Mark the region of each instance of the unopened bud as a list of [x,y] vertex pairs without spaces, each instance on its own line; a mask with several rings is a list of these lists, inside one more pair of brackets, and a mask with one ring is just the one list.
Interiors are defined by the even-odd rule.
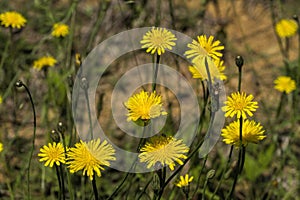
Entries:
[[299,23],[299,20],[298,15],[294,14],[293,17],[294,20],[298,23]]
[[23,82],[20,80],[18,80],[15,84],[15,86],[20,88],[21,87],[23,86]]
[[59,133],[55,130],[51,130],[50,136],[53,141],[57,143],[60,142],[60,138]]
[[57,127],[58,133],[59,131],[62,135],[65,131],[65,127],[63,123],[62,122],[58,122]]
[[215,170],[211,169],[213,170],[210,170],[207,174],[206,178],[208,179],[212,179],[215,175]]
[[237,67],[241,68],[243,66],[244,62],[243,57],[241,56],[237,56],[235,60],[236,62]]

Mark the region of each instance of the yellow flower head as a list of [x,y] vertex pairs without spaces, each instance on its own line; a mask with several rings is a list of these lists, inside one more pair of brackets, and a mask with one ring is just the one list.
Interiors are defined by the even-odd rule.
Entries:
[[156,51],[158,55],[165,53],[165,49],[167,49],[172,50],[172,46],[173,46],[177,45],[172,41],[176,41],[177,39],[173,33],[164,28],[156,28],[154,27],[144,35],[142,40],[140,42],[142,45],[143,43],[142,48],[147,48],[146,52],[149,53],[154,54]]
[[[217,78],[223,81],[227,79],[227,77],[224,73],[225,68],[227,68],[224,65],[224,61],[222,60],[213,60],[213,61],[209,58],[207,59],[209,68],[210,75],[212,79]],[[207,69],[206,71],[205,63],[203,62],[196,61],[193,66],[189,66],[189,70],[191,73],[193,78],[198,78],[202,80],[208,80]]]
[[291,19],[282,19],[276,24],[275,28],[276,32],[280,38],[290,37],[296,34],[296,33],[298,29],[298,25],[296,21]]
[[26,25],[24,24],[28,21],[19,13],[14,11],[9,11],[11,12],[7,12],[0,14],[0,18],[1,24],[2,25],[5,27],[10,27],[20,29]]
[[38,70],[40,70],[45,67],[53,67],[57,62],[57,60],[51,56],[46,56],[39,58],[40,59],[34,61],[33,65],[33,69],[34,68]]
[[181,188],[182,187],[186,187],[188,186],[191,181],[192,183],[193,178],[195,177],[191,176],[190,178],[188,174],[184,175],[186,176],[180,176],[180,180],[176,185],[176,186]]
[[47,167],[47,166],[52,167],[55,163],[58,167],[60,164],[61,163],[65,163],[65,154],[63,145],[60,143],[52,142],[54,143],[49,143],[47,147],[47,145],[44,145],[41,149],[40,147],[40,152],[37,156],[41,157],[39,161],[41,162],[46,161],[44,165]]
[[0,104],[2,104],[3,100],[2,96],[0,94]]
[[245,119],[247,118],[246,115],[253,116],[252,112],[255,112],[258,107],[258,103],[256,101],[252,101],[254,97],[250,94],[248,97],[243,91],[241,94],[238,92],[234,93],[233,93],[226,99],[228,100],[224,102],[225,106],[222,107],[222,109],[225,113],[225,117],[232,117],[236,115],[237,115],[237,118],[243,117]]
[[219,40],[213,41],[215,37],[211,36],[207,39],[206,35],[202,35],[197,37],[198,41],[194,40],[186,46],[191,49],[185,52],[185,54],[187,57],[188,58],[193,58],[192,61],[194,63],[201,61],[205,57],[209,56],[213,59],[215,60],[219,60],[223,55],[220,51],[224,49],[224,46],[220,45],[221,42]]
[[163,166],[168,165],[171,170],[174,170],[175,164],[175,160],[178,164],[183,165],[183,161],[181,161],[187,158],[184,154],[188,152],[189,151],[189,147],[188,147],[184,144],[182,140],[179,140],[171,136],[166,136],[163,135],[159,136],[155,136],[150,139],[141,149],[141,151],[140,156],[139,154],[140,162],[146,162],[147,164],[147,168],[151,168],[151,167],[156,165],[157,163],[162,165]]
[[75,147],[71,147],[68,152],[67,163],[71,173],[74,173],[78,171],[83,170],[83,176],[88,176],[93,181],[94,171],[100,178],[101,174],[100,170],[104,170],[103,166],[111,166],[109,161],[116,160],[115,155],[115,149],[105,140],[101,143],[99,138],[90,141],[86,143],[87,142],[80,141],[80,143],[75,143]]
[[279,76],[274,82],[275,86],[274,87],[275,89],[281,92],[284,92],[288,94],[289,93],[295,90],[296,88],[296,82],[294,80],[287,76]]
[[[254,121],[245,120],[243,121],[242,130],[242,145],[245,146],[249,143],[258,143],[258,141],[262,140],[267,137],[264,135],[264,131],[262,126]],[[223,127],[221,135],[224,139],[222,140],[227,144],[236,145],[234,146],[238,147],[240,143],[240,132],[239,127],[240,129],[240,124],[239,120],[236,120],[224,128]]]
[[54,37],[64,37],[69,34],[69,29],[68,25],[60,23],[55,23],[53,26],[51,35]]
[[168,114],[163,110],[162,104],[161,97],[160,95],[156,95],[156,92],[151,93],[150,95],[146,92],[142,90],[139,94],[136,94],[129,98],[127,102],[124,103],[125,107],[127,108],[129,113],[127,114],[128,118],[127,120],[137,121],[138,119],[145,120],[150,120],[148,119],[159,117],[160,115],[164,115]]
[[0,141],[0,152],[4,151],[3,150],[3,145]]

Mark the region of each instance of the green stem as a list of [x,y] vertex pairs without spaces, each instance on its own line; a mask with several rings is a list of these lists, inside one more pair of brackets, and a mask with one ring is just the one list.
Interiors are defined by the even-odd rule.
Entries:
[[160,189],[157,200],[160,200],[162,196],[165,186],[166,172],[166,167],[161,168],[159,171],[162,173],[159,173],[160,183]]
[[154,71],[153,76],[152,91],[152,92],[156,91],[156,84],[158,72],[159,65],[160,59],[160,55],[157,54],[156,57],[156,62]]
[[19,87],[24,87],[29,97],[31,104],[33,115],[33,133],[32,144],[30,153],[28,162],[27,171],[27,199],[31,199],[30,184],[29,185],[30,179],[30,174],[31,162],[33,154],[35,147],[36,129],[36,114],[35,107],[33,101],[32,96],[29,89],[23,82],[19,80],[19,81],[16,82],[16,86]]
[[231,199],[235,189],[238,178],[238,176],[241,172],[244,164],[245,158],[245,148],[243,147],[242,140],[242,135],[243,119],[241,116],[239,119],[240,124],[239,129],[239,140],[240,138],[239,145],[239,149],[238,162],[236,167],[234,181],[232,185],[231,189],[226,199]]
[[97,188],[95,177],[95,176],[94,174],[92,182],[93,190],[95,198],[95,200],[99,200]]
[[282,109],[283,104],[285,99],[286,93],[284,92],[282,92],[279,104],[277,108],[276,115],[276,119],[277,121],[279,117]]
[[3,53],[2,54],[1,59],[2,57],[0,64],[0,70],[2,69],[6,59],[8,56],[8,49],[10,45],[12,42],[12,30],[10,29],[9,33],[9,37],[7,41],[6,42]]
[[155,25],[157,28],[160,24],[161,18],[161,0],[157,0],[156,3],[156,12],[155,21]]
[[87,102],[88,115],[89,119],[89,123],[91,136],[91,140],[92,140],[94,139],[93,134],[93,128],[91,116],[90,104],[89,103],[88,88],[84,88],[85,97]]
[[[87,51],[90,51],[96,36],[98,31],[99,31],[101,25],[105,16],[107,10],[108,10],[110,3],[110,1],[102,1],[99,7],[97,19],[90,34],[88,43],[87,47],[85,51]],[[82,55],[86,56],[86,52]]]
[[238,83],[238,91],[241,92],[241,88],[242,78],[242,67],[238,67],[239,72]]
[[215,195],[216,194],[224,179],[225,172],[226,172],[229,166],[232,156],[233,148],[234,146],[232,145],[230,149],[230,150],[227,162],[225,167],[222,172],[221,177],[216,188],[213,193],[213,194],[210,199],[211,200],[213,200]]
[[196,194],[198,190],[200,185],[200,181],[201,175],[206,164],[206,163],[208,156],[209,155],[206,155],[202,166],[200,170],[200,172],[198,176],[196,188],[192,196],[193,199]]

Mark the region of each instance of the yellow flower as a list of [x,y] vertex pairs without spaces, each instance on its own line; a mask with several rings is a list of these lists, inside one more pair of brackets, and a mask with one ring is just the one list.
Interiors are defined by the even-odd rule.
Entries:
[[139,94],[136,94],[129,98],[127,102],[124,103],[125,107],[127,108],[129,113],[126,115],[128,116],[127,120],[137,121],[138,119],[145,120],[150,120],[148,119],[159,117],[160,115],[164,115],[168,114],[163,110],[162,104],[161,97],[160,95],[156,95],[156,92],[151,93],[150,95],[146,92],[142,90]]
[[83,176],[87,175],[93,181],[94,171],[95,171],[98,177],[102,176],[100,170],[104,170],[103,166],[111,166],[109,161],[116,160],[115,155],[115,149],[105,140],[101,143],[100,138],[87,142],[80,141],[80,143],[75,143],[75,147],[71,147],[68,152],[67,164],[69,165],[70,171],[72,174],[78,171],[83,170]]
[[[243,122],[242,129],[242,145],[246,146],[249,143],[258,143],[258,141],[262,140],[267,137],[264,134],[265,130],[264,132],[263,128],[260,123],[256,123],[255,121],[244,120]],[[240,129],[240,124],[239,120],[236,120],[224,128],[223,127],[221,135],[224,139],[222,140],[227,144],[236,145],[234,146],[238,147],[240,143],[240,132],[239,127]]]
[[187,158],[184,154],[188,152],[189,151],[189,147],[188,147],[184,144],[182,140],[179,140],[171,136],[166,136],[163,135],[159,136],[155,136],[150,139],[141,149],[141,151],[140,156],[139,154],[140,162],[146,162],[147,164],[147,168],[152,168],[150,167],[157,165],[155,164],[160,164],[163,166],[168,165],[171,170],[174,170],[175,164],[175,160],[178,164],[183,165],[183,161],[181,161]]
[[277,33],[279,37],[283,38],[287,37],[291,37],[291,36],[295,35],[298,29],[298,25],[296,21],[291,19],[282,19],[276,24],[275,28],[276,32]]
[[45,67],[53,67],[57,62],[57,60],[51,56],[45,56],[38,59],[39,60],[34,61],[33,65],[33,69],[34,68],[38,70],[40,70]]
[[224,46],[221,46],[219,40],[213,41],[215,37],[211,36],[207,39],[206,35],[202,35],[197,37],[198,41],[194,40],[186,46],[191,49],[185,52],[185,54],[187,57],[188,58],[193,58],[192,61],[194,63],[198,62],[204,59],[204,57],[210,56],[211,58],[215,60],[219,60],[222,56],[223,54],[218,51],[225,49],[224,48]]
[[4,151],[3,150],[3,145],[0,141],[0,152]]
[[296,88],[296,82],[294,80],[287,76],[279,76],[274,82],[275,85],[274,88],[281,92],[286,92],[287,94],[295,90]]
[[68,25],[60,23],[56,23],[53,25],[52,32],[53,33],[51,33],[53,37],[64,37],[69,34],[69,29]]
[[2,96],[0,94],[0,104],[2,104],[3,100]]
[[39,161],[41,162],[46,161],[44,165],[46,166],[53,167],[54,163],[55,164],[59,167],[60,163],[65,163],[65,154],[63,145],[60,143],[53,142],[52,145],[50,142],[48,145],[44,145],[43,148],[40,148],[40,152],[37,156],[41,157]]
[[11,12],[7,12],[0,14],[0,18],[1,24],[2,25],[6,27],[10,27],[20,29],[26,25],[24,24],[28,21],[19,13],[14,11],[9,11]]
[[225,106],[222,107],[222,110],[227,113],[225,113],[225,117],[229,117],[228,116],[232,117],[237,114],[237,118],[243,117],[245,119],[247,118],[246,115],[253,116],[252,112],[255,112],[258,107],[258,103],[256,101],[252,101],[254,97],[253,96],[251,93],[248,97],[243,91],[241,94],[238,92],[235,93],[233,93],[226,99],[228,100],[224,102]]
[[[224,61],[222,60],[213,60],[213,63],[210,58],[207,59],[209,68],[210,75],[212,79],[217,78],[223,81],[227,79],[227,77],[224,73],[225,68],[227,68],[224,65]],[[193,78],[198,78],[202,80],[208,80],[207,72],[206,70],[205,63],[203,62],[196,61],[193,66],[189,66],[189,70],[191,73]]]
[[194,177],[192,175],[190,178],[188,174],[186,174],[184,178],[184,176],[180,176],[180,180],[176,185],[176,186],[182,188],[180,187],[185,187],[189,185],[190,181],[191,183]]
[[177,39],[173,33],[164,28],[156,28],[154,27],[144,35],[142,41],[141,39],[140,43],[143,44],[142,48],[147,48],[146,52],[149,53],[150,51],[153,55],[156,51],[158,55],[165,53],[165,49],[167,49],[172,50],[172,46],[173,46],[177,45],[172,41],[176,41]]

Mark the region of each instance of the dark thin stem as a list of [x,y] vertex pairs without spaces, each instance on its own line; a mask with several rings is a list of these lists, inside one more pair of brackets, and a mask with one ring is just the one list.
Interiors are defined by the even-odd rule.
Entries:
[[156,62],[154,71],[153,76],[152,91],[153,93],[156,89],[156,84],[158,72],[159,65],[160,59],[160,55],[157,54],[156,58]]
[[161,171],[161,173],[159,173],[160,183],[160,189],[157,200],[160,200],[162,196],[165,186],[166,172],[166,167],[164,167],[158,171]]
[[23,82],[19,80],[19,81],[16,82],[16,86],[19,87],[24,87],[29,97],[31,103],[33,115],[33,132],[32,145],[29,157],[27,169],[27,190],[28,194],[27,198],[30,199],[31,199],[30,186],[29,181],[30,183],[30,174],[31,162],[35,146],[36,130],[36,114],[35,107],[33,101],[32,96],[29,89]]
[[93,140],[93,128],[91,116],[90,106],[89,102],[88,89],[86,89],[88,88],[84,89],[86,101],[87,101],[88,114],[89,120],[90,130],[91,136],[91,140]]
[[208,156],[209,155],[206,155],[202,166],[200,170],[199,176],[198,176],[196,188],[192,196],[192,200],[196,194],[198,189],[199,189],[200,183],[200,181],[201,175],[206,164],[206,163]]
[[242,78],[242,67],[238,67],[239,72],[238,83],[238,91],[241,92],[241,88]]
[[62,195],[63,200],[65,200],[65,188],[64,179],[64,175],[62,166],[61,164],[59,168],[60,168],[61,183]]
[[99,200],[97,188],[95,177],[95,176],[94,174],[92,182],[93,190],[95,198],[95,200]]
[[225,173],[227,170],[229,166],[232,156],[233,148],[234,146],[232,145],[230,149],[230,150],[227,162],[225,167],[222,172],[221,177],[215,190],[214,191],[214,192],[210,199],[213,200],[215,195],[216,194],[218,190],[221,185],[224,178]]
[[59,185],[59,200],[61,200],[62,196],[62,186],[61,179],[58,166],[55,164],[56,172],[57,177]]
[[236,184],[238,179],[238,175],[241,173],[244,163],[245,156],[244,154],[245,148],[243,147],[242,140],[242,135],[243,119],[241,116],[239,119],[240,124],[239,129],[240,140],[239,143],[239,147],[238,162],[235,170],[235,174],[234,181],[232,185],[231,189],[226,199],[231,199],[235,189]]
[[161,0],[157,0],[156,3],[156,10],[155,8],[156,12],[155,21],[155,25],[157,28],[160,24],[161,16]]

